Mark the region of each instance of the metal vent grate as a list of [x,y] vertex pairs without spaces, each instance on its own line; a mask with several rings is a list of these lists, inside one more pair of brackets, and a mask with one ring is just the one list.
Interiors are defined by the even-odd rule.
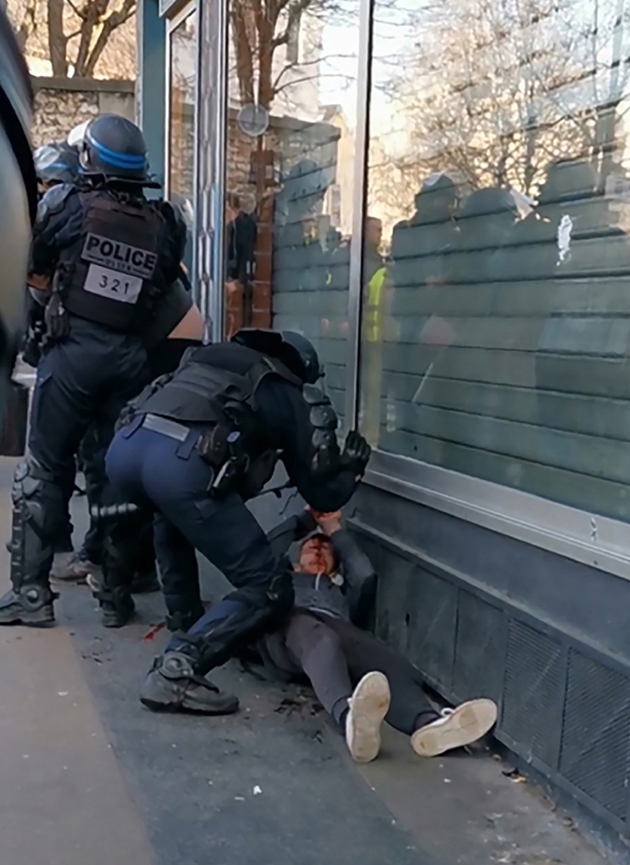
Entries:
[[563,655],[561,646],[541,631],[512,618],[509,623],[503,706],[501,729],[523,749],[555,769],[557,733],[561,720],[563,693]]
[[458,699],[464,700],[474,697],[488,697],[500,703],[502,692],[505,645],[504,626],[505,618],[502,611],[466,591],[460,591],[459,595],[453,688],[454,693]]
[[608,668],[575,650],[570,650],[560,764],[560,772],[576,786],[620,818],[625,819],[628,807],[628,789],[630,766],[630,678]]
[[418,668],[450,691],[454,656],[456,623],[457,591],[454,585],[417,566],[414,572],[410,586],[408,606],[409,626],[409,648],[408,652],[410,659]]
[[407,653],[408,646],[409,628],[406,618],[408,609],[407,597],[413,577],[414,565],[406,559],[391,552],[373,540],[360,536],[361,547],[369,557],[378,576],[376,612],[376,634],[392,647],[403,654]]

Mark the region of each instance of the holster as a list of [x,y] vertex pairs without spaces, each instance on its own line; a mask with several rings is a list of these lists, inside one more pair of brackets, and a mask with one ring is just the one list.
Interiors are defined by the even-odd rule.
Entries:
[[232,429],[226,424],[219,423],[209,432],[201,435],[196,446],[198,452],[202,459],[215,470],[208,492],[214,497],[220,498],[237,487],[239,481],[247,470],[249,458],[242,446],[242,437],[240,432]]

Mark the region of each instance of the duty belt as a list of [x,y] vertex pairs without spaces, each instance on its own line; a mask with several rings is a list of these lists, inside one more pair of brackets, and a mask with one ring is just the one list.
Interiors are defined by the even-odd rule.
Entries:
[[[222,459],[212,459],[215,431],[208,434],[200,433],[193,446],[204,462],[208,463],[213,468],[213,475],[208,490],[211,495],[222,495],[233,485],[242,468],[241,464],[230,452],[226,444],[226,451]],[[147,412],[141,425],[145,428],[177,441],[183,444],[192,432],[190,428],[173,420]],[[237,440],[240,434],[234,432],[227,436],[235,436]]]

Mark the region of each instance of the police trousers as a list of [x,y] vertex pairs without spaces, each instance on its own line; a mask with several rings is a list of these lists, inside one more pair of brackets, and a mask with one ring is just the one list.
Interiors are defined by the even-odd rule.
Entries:
[[[173,427],[173,437],[150,428],[150,424],[168,429],[170,422],[150,415],[140,415],[116,434],[107,454],[107,472],[114,485],[125,498],[156,511],[155,547],[169,615],[197,610],[202,619],[188,633],[177,635],[167,650],[187,651],[197,662],[197,669],[203,673],[225,661],[254,637],[279,624],[292,607],[293,588],[288,561],[275,559],[265,533],[239,496],[234,492],[217,499],[208,493],[214,476],[212,468],[202,460],[195,447],[201,430]],[[195,549],[221,571],[236,589],[213,608],[210,616],[204,616],[199,593],[198,568]]]
[[[106,482],[105,459],[112,435],[107,428],[103,437],[103,429],[96,425],[92,425],[83,440],[79,449],[79,467],[85,477],[86,494],[89,508],[101,504],[102,491]],[[132,570],[142,575],[152,571],[155,565],[155,555],[153,541],[153,528],[150,516],[144,519],[139,518],[134,521],[135,543],[121,551],[121,555],[129,556],[133,563]],[[151,381],[176,369],[185,351],[190,347],[199,344],[196,340],[167,339],[147,352]],[[91,562],[101,565],[104,538],[105,522],[92,519],[82,544],[82,551]],[[124,528],[120,528],[115,534],[126,538]],[[62,550],[72,549],[72,545],[61,547]]]
[[[30,456],[39,466],[44,479],[33,495],[39,499],[43,516],[37,532],[40,549],[27,551],[24,572],[33,579],[33,569],[37,570],[37,582],[47,584],[56,540],[66,531],[69,499],[73,490],[76,453],[90,425],[97,427],[100,440],[108,443],[113,436],[114,426],[122,407],[148,383],[149,375],[146,353],[140,338],[116,332],[91,322],[72,317],[70,336],[48,348],[39,363],[32,402],[30,430],[28,444]],[[103,492],[103,504],[113,495],[108,486]]]

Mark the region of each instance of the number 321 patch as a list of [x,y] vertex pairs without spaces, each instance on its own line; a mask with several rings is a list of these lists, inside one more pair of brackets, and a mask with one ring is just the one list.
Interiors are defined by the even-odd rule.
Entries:
[[115,301],[134,304],[136,303],[142,289],[143,282],[141,278],[123,273],[95,264],[90,264],[83,288],[87,291]]

